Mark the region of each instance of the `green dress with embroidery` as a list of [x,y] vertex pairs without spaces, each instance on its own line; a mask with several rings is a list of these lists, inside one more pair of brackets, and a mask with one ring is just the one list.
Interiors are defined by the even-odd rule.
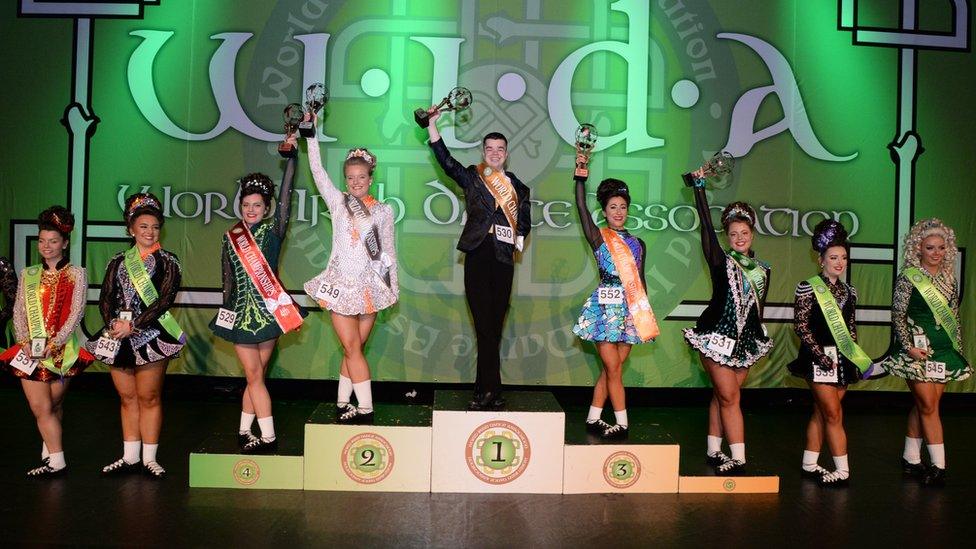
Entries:
[[[226,232],[222,238],[223,308],[236,312],[233,330],[216,325],[216,316],[209,324],[215,335],[233,343],[253,344],[274,339],[282,335],[282,331],[273,314],[269,312],[261,295],[250,279],[238,256],[233,250]],[[272,218],[263,220],[249,227],[258,246],[272,270],[277,274],[280,252],[289,223],[290,202],[297,159],[292,158],[287,161],[277,200],[277,210]],[[307,316],[307,312],[298,307],[302,317]]]
[[[939,324],[925,300],[905,274],[901,272],[896,280],[892,303],[892,326],[894,334],[894,341],[888,357],[882,364],[889,373],[909,380],[940,383],[967,379],[973,372],[967,360],[955,349],[951,338],[956,338],[961,343],[961,333],[948,334]],[[914,335],[926,335],[931,353],[929,360],[946,364],[945,380],[926,377],[925,361],[917,361],[907,354],[907,349],[913,347]],[[930,278],[934,286],[946,299],[953,313],[958,319],[958,287],[955,277],[943,270],[936,277],[923,270],[924,274]]]

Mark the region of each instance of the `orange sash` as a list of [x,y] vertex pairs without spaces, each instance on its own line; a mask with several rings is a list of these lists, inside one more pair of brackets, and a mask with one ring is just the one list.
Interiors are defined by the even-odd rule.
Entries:
[[623,285],[629,312],[632,317],[640,339],[645,342],[655,338],[660,334],[659,327],[640,278],[636,262],[629,247],[625,242],[614,230],[607,228],[602,228],[601,233]]
[[242,220],[227,233],[231,246],[244,268],[252,285],[256,288],[263,299],[267,310],[273,314],[283,333],[287,333],[300,327],[303,321],[298,309],[290,296],[284,289],[257,244],[252,234]]
[[496,202],[501,208],[513,232],[517,237],[518,201],[517,194],[513,186],[502,171],[492,169],[484,162],[478,165],[478,171],[480,177],[494,198]]

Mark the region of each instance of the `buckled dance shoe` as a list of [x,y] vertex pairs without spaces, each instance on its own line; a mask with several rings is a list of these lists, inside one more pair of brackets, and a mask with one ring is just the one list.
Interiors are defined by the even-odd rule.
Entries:
[[468,404],[468,411],[496,411],[504,408],[506,401],[500,392],[490,391],[475,396],[473,400]]
[[588,421],[586,423],[586,430],[589,434],[598,435],[602,435],[605,430],[611,427],[611,425],[601,419],[596,419],[598,420],[592,422]]

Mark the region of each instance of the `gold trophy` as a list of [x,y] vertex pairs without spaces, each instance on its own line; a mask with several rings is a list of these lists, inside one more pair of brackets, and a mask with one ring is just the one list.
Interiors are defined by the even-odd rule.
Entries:
[[718,190],[728,187],[731,182],[731,174],[735,163],[735,159],[732,155],[725,151],[720,151],[707,161],[701,167],[694,171],[683,174],[682,177],[687,187],[688,186],[704,187],[707,183],[710,188]]
[[586,180],[589,174],[588,165],[591,156],[595,147],[598,135],[594,126],[585,122],[577,130],[575,136],[576,158],[576,166],[574,174],[574,179],[581,181]]
[[278,151],[281,156],[285,158],[292,158],[297,156],[297,147],[287,140],[297,131],[300,124],[305,116],[302,106],[296,103],[293,103],[286,106],[283,112],[285,135],[285,140],[278,147]]

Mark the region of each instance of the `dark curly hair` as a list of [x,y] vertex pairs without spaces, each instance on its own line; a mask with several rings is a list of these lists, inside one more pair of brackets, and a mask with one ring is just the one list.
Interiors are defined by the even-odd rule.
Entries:
[[730,224],[737,221],[742,222],[747,224],[754,231],[757,220],[757,215],[754,209],[748,203],[740,201],[736,201],[729,204],[724,208],[721,214],[721,221],[724,231],[728,233]]
[[266,175],[262,173],[250,173],[237,180],[241,187],[240,198],[241,204],[244,198],[252,194],[260,194],[266,206],[270,207],[273,196],[276,188],[274,182]]
[[126,199],[124,207],[123,219],[130,228],[135,219],[142,215],[151,215],[156,218],[162,228],[165,221],[161,207],[161,202],[158,197],[151,193],[135,193]]
[[850,243],[848,240],[848,233],[841,223],[834,220],[825,219],[815,227],[811,238],[812,248],[822,256],[830,248],[836,246],[842,246],[849,254],[850,250]]
[[601,208],[606,209],[607,204],[612,197],[620,197],[624,199],[629,207],[631,202],[631,198],[627,184],[618,179],[612,178],[608,178],[601,181],[596,192],[596,196]]
[[38,231],[47,230],[56,231],[66,240],[70,239],[70,234],[74,227],[75,219],[73,214],[66,208],[62,206],[56,205],[48,208],[39,214],[38,219]]

